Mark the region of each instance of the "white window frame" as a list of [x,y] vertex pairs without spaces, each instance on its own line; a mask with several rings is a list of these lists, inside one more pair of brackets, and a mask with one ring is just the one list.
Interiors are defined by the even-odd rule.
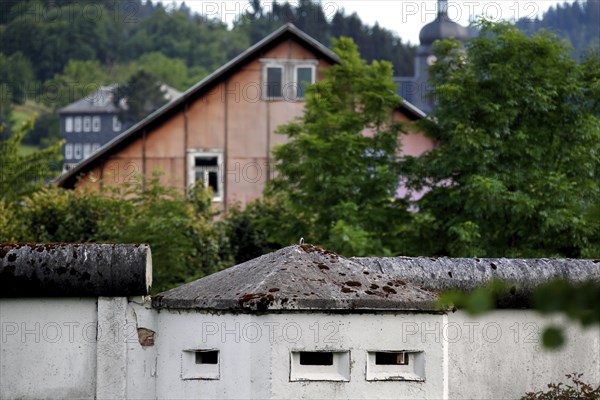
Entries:
[[92,119],[92,131],[95,132],[99,132],[101,129],[101,118],[98,116],[93,116]]
[[83,131],[86,132],[90,132],[92,127],[91,124],[91,116],[84,116],[83,119]]
[[93,143],[92,146],[92,154],[98,151],[101,147],[102,146],[98,143]]
[[84,143],[83,146],[83,158],[85,159],[89,157],[91,155],[92,151],[92,147],[91,143]]
[[73,130],[73,117],[70,116],[65,118],[65,132],[72,132]]
[[112,128],[114,132],[120,131],[122,127],[121,121],[119,119],[117,115],[113,116]]
[[73,157],[73,146],[71,143],[67,143],[66,145],[65,143],[65,159],[68,160],[72,159]]
[[315,65],[311,65],[296,64],[294,67],[293,77],[295,85],[295,91],[294,96],[298,99],[303,99],[306,97],[304,96],[301,97],[297,95],[298,88],[300,84],[297,80],[298,73],[298,69],[303,68],[307,68],[311,69],[311,83],[309,84],[314,84],[316,81],[316,69]]
[[[298,84],[297,79],[297,70],[300,68],[311,68],[312,72],[312,84],[316,83],[316,68],[318,64],[318,60],[309,59],[305,60],[297,59],[261,59],[261,69],[262,83],[261,87],[262,93],[262,99],[265,101],[303,101],[305,97],[297,97],[297,90]],[[268,96],[268,87],[267,74],[268,68],[282,68],[282,97],[272,97]]]
[[74,117],[74,131],[77,132],[81,132],[82,130],[82,118],[81,116],[78,116]]
[[[209,158],[217,157],[217,167],[216,171],[217,173],[218,191],[213,194],[213,202],[223,202],[223,186],[225,185],[223,173],[223,151],[219,149],[208,149],[204,150],[198,149],[188,149],[188,186],[193,187],[197,170],[195,166],[195,161],[196,157],[205,157]],[[205,172],[207,174],[212,171],[207,169]],[[205,179],[206,184],[208,184],[208,179]]]
[[73,159],[78,160],[80,160],[82,157],[82,146],[80,143],[76,143],[75,145],[74,143],[74,154]]

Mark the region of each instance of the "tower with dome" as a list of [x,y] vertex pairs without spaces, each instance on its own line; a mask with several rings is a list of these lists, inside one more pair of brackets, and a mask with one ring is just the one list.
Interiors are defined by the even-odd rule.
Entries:
[[448,15],[448,0],[438,0],[438,13],[436,19],[424,26],[421,30],[419,35],[420,45],[417,50],[415,62],[415,75],[412,77],[401,77],[395,78],[396,82],[400,85],[398,94],[406,100],[426,113],[432,112],[434,106],[434,101],[427,95],[430,90],[428,67],[436,61],[433,51],[433,43],[438,40],[453,39],[463,42],[468,38],[469,34],[467,28],[453,21]]

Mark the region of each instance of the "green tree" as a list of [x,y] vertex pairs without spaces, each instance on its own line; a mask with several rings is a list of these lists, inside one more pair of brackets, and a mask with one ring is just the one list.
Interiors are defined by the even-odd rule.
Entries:
[[32,153],[28,155],[20,155],[18,150],[27,131],[31,129],[34,121],[29,121],[5,140],[0,141],[0,199],[9,202],[19,198],[24,195],[31,193],[37,190],[49,179],[55,176],[55,173],[51,171],[51,166],[60,162],[60,150],[63,142],[58,142],[51,146],[43,150]]
[[586,255],[598,225],[585,217],[600,194],[600,123],[597,96],[597,73],[600,63],[599,59],[589,59],[587,65],[578,64],[570,55],[568,46],[550,33],[540,33],[529,37],[509,23],[494,24],[482,20],[480,36],[469,41],[464,52],[456,42],[439,42],[436,50],[438,61],[430,70],[437,107],[422,127],[440,145],[420,158],[407,158],[405,165],[410,174],[409,185],[415,189],[429,188],[427,192],[416,204],[419,212],[410,231],[415,233],[416,252],[430,255],[524,257],[579,257]]
[[108,28],[110,20],[109,14],[103,6],[99,5],[92,14],[80,2],[51,2],[29,1],[11,8],[12,18],[3,28],[0,38],[0,46],[5,54],[9,55],[21,51],[29,59],[39,81],[45,81],[62,71],[67,61],[72,59],[83,60],[91,60],[95,59],[105,62],[109,48],[108,33]]
[[115,105],[120,108],[119,116],[120,120],[127,124],[133,124],[141,120],[154,111],[166,103],[165,94],[161,88],[161,82],[154,76],[143,70],[132,75],[126,83],[120,86],[113,99]]
[[137,60],[130,64],[129,69],[138,71],[142,70],[153,76],[159,81],[181,91],[188,89],[191,85],[197,81],[191,82],[189,76],[187,67],[183,59],[172,59],[159,52],[145,53]]
[[13,110],[12,95],[10,88],[7,84],[0,83],[0,140],[4,139],[9,137],[11,133],[11,127],[12,123],[11,119]]
[[46,81],[45,87],[46,91],[43,97],[43,102],[50,106],[58,108],[62,107],[88,96],[101,86],[112,83],[106,71],[99,61],[95,60],[82,61],[76,60],[69,60],[65,66],[62,74],[56,75],[50,80]]
[[30,145],[47,147],[61,140],[62,136],[59,129],[59,116],[55,113],[42,113],[36,118],[35,123],[31,130],[25,135],[23,142]]
[[31,64],[27,58],[20,52],[16,52],[10,56],[6,56],[0,52],[0,84],[5,84],[10,88],[11,98],[11,102],[19,104],[24,104],[27,90],[31,89],[35,89],[34,77]]
[[272,219],[270,227],[274,241],[281,243],[297,242],[301,236],[314,243],[319,243],[347,255],[385,254],[398,250],[398,226],[406,217],[406,203],[395,198],[399,184],[397,156],[399,149],[400,124],[392,121],[392,112],[402,101],[395,93],[391,63],[374,61],[370,66],[360,58],[357,47],[351,39],[343,38],[334,42],[334,50],[342,62],[325,71],[326,77],[307,89],[304,115],[296,121],[279,128],[279,133],[286,134],[291,141],[274,149],[277,173],[275,178],[269,181],[266,194],[289,211],[284,218]]

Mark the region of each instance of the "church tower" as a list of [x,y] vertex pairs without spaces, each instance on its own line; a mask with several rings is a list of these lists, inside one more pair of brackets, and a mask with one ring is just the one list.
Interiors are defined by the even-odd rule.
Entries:
[[451,20],[448,16],[448,0],[438,0],[438,13],[436,19],[422,28],[419,35],[420,43],[415,61],[415,76],[413,82],[414,87],[413,90],[412,103],[427,113],[432,112],[434,104],[432,100],[427,98],[427,93],[430,89],[428,67],[436,61],[432,51],[432,45],[436,40],[453,39],[461,41],[465,41],[468,37],[468,33],[467,28]]

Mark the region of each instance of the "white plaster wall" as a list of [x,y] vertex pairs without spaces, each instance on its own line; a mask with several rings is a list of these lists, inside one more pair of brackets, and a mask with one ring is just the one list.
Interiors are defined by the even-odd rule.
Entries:
[[132,399],[151,399],[156,398],[156,381],[158,361],[157,356],[157,345],[149,346],[140,346],[137,328],[143,328],[151,330],[155,332],[155,341],[161,340],[161,336],[157,327],[157,320],[158,312],[150,308],[149,304],[141,297],[132,298],[128,305],[124,339],[127,347],[127,398]]
[[[248,328],[255,317],[248,315],[219,315],[188,311],[179,311],[161,310],[158,316],[158,333],[156,343],[158,359],[156,390],[157,398],[232,399],[246,399],[250,398],[263,399],[270,397],[270,377],[272,369],[270,361],[270,344],[263,338],[253,344],[244,338],[254,334]],[[186,349],[199,349],[197,348],[220,349],[220,380],[182,380],[182,352]]]
[[540,336],[544,328],[553,321],[562,326],[560,320],[541,316],[531,310],[499,310],[475,319],[460,311],[449,314],[446,329],[442,332],[449,344],[449,397],[453,399],[476,399],[518,398],[531,391],[547,390],[547,383],[569,382],[564,374],[575,372],[584,373],[583,380],[598,386],[600,382],[600,330],[597,325],[591,329],[583,330],[572,323],[566,325],[567,344],[558,351],[545,350],[541,345]]
[[0,299],[0,399],[44,399],[95,398],[97,305],[95,298],[51,298],[31,299],[18,298],[14,299]]
[[[261,317],[256,319],[274,320],[281,329],[280,340],[274,344],[271,355],[273,364],[271,398],[283,399],[312,398],[346,399],[351,398],[388,399],[411,398],[442,398],[444,382],[443,367],[443,342],[434,340],[424,341],[408,334],[418,323],[434,324],[442,321],[443,315],[425,314],[401,314],[381,312],[377,314],[320,314],[285,314]],[[289,349],[309,351],[314,350],[350,350],[351,368],[349,382],[289,382]],[[420,350],[425,352],[425,382],[395,381],[366,381],[367,352],[374,350]],[[301,336],[296,342],[293,334],[297,331],[301,332]]]
[[[407,336],[405,331],[412,332],[422,322],[441,324],[444,315],[382,313],[378,315],[358,314],[337,315],[298,313],[255,315],[212,314],[196,312],[161,310],[158,316],[159,335],[156,344],[158,356],[157,398],[252,398],[256,399],[273,398],[441,398],[444,393],[443,344],[441,340],[422,341],[420,336]],[[351,374],[349,382],[336,382],[314,381],[290,382],[290,351],[295,350],[350,350]],[[365,380],[367,350],[399,350],[404,349],[425,350],[425,382],[389,381],[370,382]],[[182,380],[182,350],[192,348],[220,349],[220,380]]]
[[[540,333],[547,324],[557,321],[526,310],[499,310],[479,318],[472,318],[460,311],[448,315],[380,312],[373,314],[277,313],[259,315],[167,310],[156,311],[140,299],[106,298],[45,299],[0,299],[0,399],[127,398],[261,399],[266,398],[429,398],[472,399],[518,398],[529,391],[544,390],[549,382],[566,382],[565,373],[583,372],[585,381],[600,385],[600,331],[598,327],[585,330],[567,324],[567,345],[558,351],[544,350],[539,343]],[[350,373],[348,382],[318,381],[290,381],[290,351],[350,351]],[[368,350],[417,350],[425,352],[425,381],[367,381],[365,377]],[[183,349],[216,349],[220,350],[219,379],[182,379]],[[154,346],[142,346],[137,338],[140,327],[156,332]],[[95,329],[99,326],[103,336],[97,342]]]

